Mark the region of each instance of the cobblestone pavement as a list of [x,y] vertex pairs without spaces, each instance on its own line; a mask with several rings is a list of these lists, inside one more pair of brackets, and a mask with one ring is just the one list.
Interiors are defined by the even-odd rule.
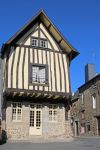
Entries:
[[59,142],[55,142],[51,141],[47,143],[48,142],[44,143],[39,143],[25,142],[21,142],[23,141],[19,142],[11,143],[10,142],[5,144],[0,145],[0,150],[100,150],[100,138],[95,138],[91,137],[87,138],[89,137],[86,137],[82,138],[75,138],[73,142],[73,140],[70,141],[70,140],[66,142],[65,141]]

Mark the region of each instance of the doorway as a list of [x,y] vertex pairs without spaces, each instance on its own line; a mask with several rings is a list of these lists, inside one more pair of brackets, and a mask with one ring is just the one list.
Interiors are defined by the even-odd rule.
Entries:
[[98,129],[98,136],[100,136],[100,117],[97,117]]
[[78,121],[75,121],[75,136],[79,136],[79,125]]
[[30,104],[30,125],[29,134],[32,135],[42,135],[42,105],[40,104]]

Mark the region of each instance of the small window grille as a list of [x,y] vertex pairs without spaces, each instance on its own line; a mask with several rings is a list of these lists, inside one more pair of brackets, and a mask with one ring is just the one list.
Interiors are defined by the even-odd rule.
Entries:
[[49,105],[49,121],[57,121],[57,106],[55,105]]
[[32,38],[32,44],[31,42],[32,46],[33,47],[37,47],[38,45],[38,39],[36,39]]
[[12,120],[15,121],[20,121],[22,118],[22,104],[20,103],[13,103],[12,108]]
[[94,95],[96,94],[92,95],[92,101],[93,109],[96,109],[96,95]]
[[36,82],[37,83],[42,83],[43,84],[44,83],[45,85],[46,81],[46,67],[44,66],[34,66],[33,64],[32,69],[32,83]]
[[40,47],[47,48],[47,41],[45,40],[40,40]]

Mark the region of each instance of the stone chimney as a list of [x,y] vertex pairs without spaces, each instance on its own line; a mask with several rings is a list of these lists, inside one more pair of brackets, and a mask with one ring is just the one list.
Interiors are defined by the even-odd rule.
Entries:
[[94,64],[86,64],[85,69],[85,83],[92,79],[94,76],[95,78],[96,72],[95,74],[95,69]]

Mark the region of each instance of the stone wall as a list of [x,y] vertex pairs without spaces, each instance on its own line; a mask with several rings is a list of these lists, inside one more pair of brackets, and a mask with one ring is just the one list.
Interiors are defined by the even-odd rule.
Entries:
[[[47,103],[43,103],[42,106],[42,137],[46,138],[49,137],[65,136],[69,137],[73,135],[72,134],[70,126],[70,117],[69,115],[68,120],[65,120],[65,107],[63,103],[57,104],[57,121],[53,122],[50,122],[49,119],[49,104]],[[30,116],[30,109],[29,107],[30,103],[28,102],[22,102],[22,121],[20,122],[13,122],[12,119],[12,102],[10,101],[7,102],[6,117],[6,125],[7,135],[9,139],[26,139],[30,137],[29,132]],[[70,113],[69,114],[70,116]]]
[[[77,120],[79,124],[78,128],[79,132],[79,135],[98,135],[98,127],[97,116],[100,116],[100,81],[96,81],[98,82],[93,82],[89,87],[88,83],[87,86],[81,90],[80,95],[78,99],[72,102],[71,112],[71,116],[73,120],[72,129],[73,127],[73,133],[75,133],[75,120]],[[97,108],[93,109],[92,96],[92,95],[95,94],[96,96],[96,107]],[[86,132],[82,133],[82,124],[84,124],[84,127],[85,131]],[[83,93],[83,98],[84,102],[82,105],[82,96],[81,96]],[[84,118],[82,118],[82,111],[84,114]],[[87,128],[89,127],[90,129]]]

